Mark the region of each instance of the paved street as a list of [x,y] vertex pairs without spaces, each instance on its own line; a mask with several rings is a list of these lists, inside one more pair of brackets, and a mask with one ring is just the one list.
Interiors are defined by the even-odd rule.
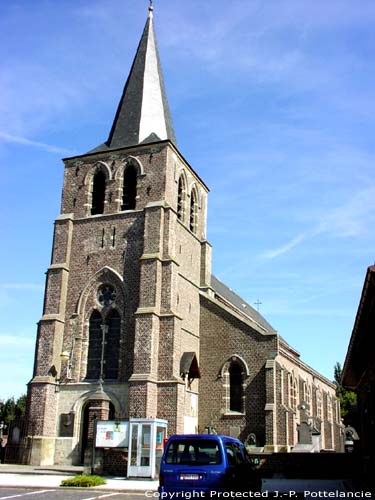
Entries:
[[12,488],[0,488],[0,500],[16,499],[21,500],[95,500],[99,499],[130,500],[142,500],[147,498],[144,492],[108,492],[97,490],[75,490],[58,488],[60,489],[46,489],[40,488],[36,489]]

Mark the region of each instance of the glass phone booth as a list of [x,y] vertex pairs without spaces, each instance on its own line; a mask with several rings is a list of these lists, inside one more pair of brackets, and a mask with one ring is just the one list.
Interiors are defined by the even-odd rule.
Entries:
[[143,419],[131,418],[129,421],[129,434],[128,465],[127,476],[130,477],[156,478],[159,473],[160,463],[163,451],[163,447],[164,441],[167,435],[167,431],[168,421],[159,419]]

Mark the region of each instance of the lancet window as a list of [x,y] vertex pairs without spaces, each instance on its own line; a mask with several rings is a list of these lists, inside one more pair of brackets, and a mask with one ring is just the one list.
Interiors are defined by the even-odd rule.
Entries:
[[197,195],[195,190],[194,188],[191,192],[190,201],[190,210],[189,229],[194,233],[196,233],[197,227],[197,210],[198,206],[197,201]]
[[186,190],[185,181],[182,175],[181,175],[178,182],[178,188],[177,209],[177,218],[183,221],[184,217],[185,205]]
[[93,180],[92,189],[92,198],[91,211],[91,215],[102,214],[104,213],[104,207],[106,184],[106,178],[104,173],[100,169],[94,176]]
[[118,377],[121,330],[121,317],[117,310],[112,309],[106,317],[105,322],[99,311],[95,310],[91,314],[89,322],[89,343],[88,350],[86,379],[117,379]]
[[132,210],[136,208],[137,183],[137,171],[135,167],[131,164],[126,166],[124,171],[123,184],[123,190],[121,210]]
[[233,362],[230,364],[229,371],[230,399],[229,410],[236,412],[242,412],[243,408],[242,409],[243,392],[242,369],[238,362]]

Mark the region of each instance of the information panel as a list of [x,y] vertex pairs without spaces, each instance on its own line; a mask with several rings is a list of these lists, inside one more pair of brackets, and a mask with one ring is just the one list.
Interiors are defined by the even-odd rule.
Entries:
[[127,448],[129,444],[129,422],[125,421],[97,421],[96,436],[96,447],[113,448],[111,447]]

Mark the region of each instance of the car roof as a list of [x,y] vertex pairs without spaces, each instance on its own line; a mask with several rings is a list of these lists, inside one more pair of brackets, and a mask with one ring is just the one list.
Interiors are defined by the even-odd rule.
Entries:
[[232,437],[224,435],[210,434],[177,434],[169,437],[169,440],[174,440],[193,439],[197,440],[202,439],[209,439],[226,442],[231,442],[242,443],[239,439]]

